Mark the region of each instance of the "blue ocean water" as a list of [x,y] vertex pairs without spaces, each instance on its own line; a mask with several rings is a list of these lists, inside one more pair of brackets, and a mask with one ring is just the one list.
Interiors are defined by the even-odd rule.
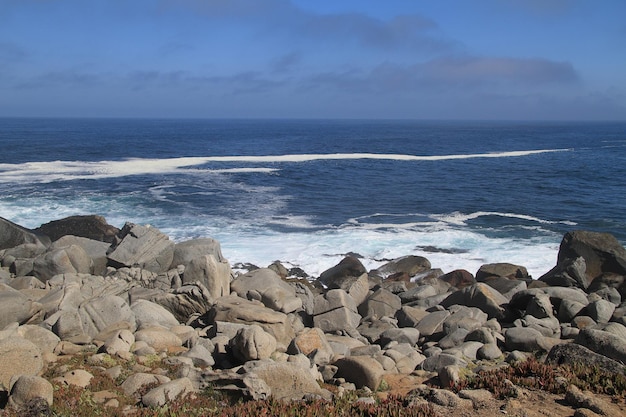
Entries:
[[208,236],[221,240],[223,253],[232,263],[251,262],[264,267],[276,259],[301,268],[313,276],[338,262],[348,251],[361,254],[366,267],[376,267],[387,259],[412,254],[425,256],[445,272],[463,267],[473,273],[485,262],[510,262],[526,266],[536,278],[554,266],[561,237],[568,230],[583,229],[613,233],[622,243],[626,242],[626,123],[359,121],[348,120],[192,120],[82,119],[0,119],[0,215],[28,228],[74,214],[100,214],[119,228],[127,221],[155,226],[177,241]]

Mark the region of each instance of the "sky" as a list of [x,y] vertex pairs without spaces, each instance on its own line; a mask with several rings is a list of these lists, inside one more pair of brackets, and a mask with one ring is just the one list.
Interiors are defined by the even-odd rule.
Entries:
[[505,120],[626,120],[626,0],[87,0],[0,0],[0,117],[300,118]]

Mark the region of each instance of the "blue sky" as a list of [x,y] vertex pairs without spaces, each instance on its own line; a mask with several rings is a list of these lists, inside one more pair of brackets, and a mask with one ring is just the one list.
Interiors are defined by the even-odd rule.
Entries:
[[0,0],[0,116],[267,118],[336,118],[557,120],[626,120],[626,1],[620,0],[307,0]]

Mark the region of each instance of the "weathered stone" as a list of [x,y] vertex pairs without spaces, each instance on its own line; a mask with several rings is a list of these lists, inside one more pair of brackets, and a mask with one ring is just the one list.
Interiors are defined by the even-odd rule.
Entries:
[[468,270],[458,269],[460,270],[455,270],[443,275],[439,276],[438,279],[442,281],[447,282],[452,287],[459,289],[465,288],[472,285],[476,284],[476,280],[472,274]]
[[407,274],[409,278],[412,277],[431,268],[431,264],[428,259],[420,256],[410,255],[395,259],[370,272],[371,274],[383,278],[387,278],[394,274],[403,273]]
[[460,378],[460,368],[456,365],[449,365],[442,368],[438,373],[438,377],[440,381],[442,387],[446,388],[450,388],[459,382]]
[[546,363],[557,365],[571,365],[584,364],[593,367],[597,367],[609,373],[626,375],[626,366],[623,364],[600,353],[597,353],[577,343],[564,343],[553,346],[546,358]]
[[39,348],[31,342],[17,335],[0,340],[0,377],[0,383],[9,388],[11,378],[16,375],[37,375],[43,368],[43,363],[42,354]]
[[124,330],[117,330],[111,337],[106,340],[99,350],[100,352],[104,352],[110,355],[115,355],[130,352],[131,347],[135,341],[135,337],[133,333],[128,330],[122,329]]
[[478,349],[477,354],[477,358],[487,360],[493,360],[498,358],[502,356],[502,352],[496,343],[487,343]]
[[573,259],[579,257],[585,258],[586,268],[585,275],[589,284],[604,273],[614,273],[622,275],[626,275],[626,249],[624,249],[613,235],[606,233],[602,233],[587,231],[576,231],[569,232],[564,236],[560,246],[558,257],[559,262],[565,259]]
[[478,283],[473,285],[452,293],[441,302],[441,305],[446,308],[456,304],[471,307],[477,307],[487,314],[491,318],[498,318],[503,316],[504,308],[501,306],[509,301],[494,289],[483,283]]
[[77,236],[69,235],[60,238],[51,245],[51,249],[61,249],[75,245],[81,247],[91,260],[91,264],[92,268],[91,272],[95,275],[105,275],[107,271],[107,252],[110,246],[109,243]]
[[298,400],[312,396],[317,396],[328,399],[332,396],[327,390],[321,389],[309,365],[309,361],[305,356],[303,361],[296,360],[299,355],[294,357],[294,360],[287,362],[276,362],[271,360],[257,361],[248,361],[243,367],[246,377],[250,376],[254,376],[265,382],[266,387],[270,390],[272,398],[279,400]]
[[222,255],[221,246],[218,240],[210,238],[199,238],[177,243],[175,243],[173,257],[170,268],[174,268],[180,265],[187,266],[194,259],[207,255],[212,255],[219,262],[227,262],[226,258]]
[[133,330],[136,328],[135,317],[133,312],[124,299],[114,295],[106,295],[108,296],[99,297],[82,304],[78,309],[78,314],[81,320],[82,328],[84,333],[93,337],[101,331],[113,324],[121,321],[130,323]]
[[109,263],[116,268],[123,267],[131,267],[136,266],[149,271],[158,273],[167,271],[172,262],[174,250],[174,243],[169,240],[169,238],[154,227],[136,225],[132,223],[126,223],[117,236],[108,254]]
[[188,263],[181,283],[186,284],[197,282],[201,283],[208,291],[210,295],[214,298],[225,296],[230,294],[230,287],[231,273],[230,265],[225,261],[220,261],[210,254],[195,258]]
[[415,328],[410,328],[402,328],[390,329],[383,332],[380,336],[378,342],[381,346],[385,346],[391,342],[403,343],[407,343],[412,346],[416,345],[419,339],[420,335],[419,330]]
[[434,296],[438,294],[436,288],[431,285],[420,285],[397,295],[400,297],[402,303],[410,303],[419,300]]
[[147,300],[140,299],[132,303],[130,307],[135,317],[136,324],[139,329],[147,327],[151,327],[156,325],[166,327],[168,328],[179,324],[179,322],[171,312],[159,304],[151,302]]
[[253,360],[261,360],[270,358],[271,354],[276,350],[277,345],[275,337],[266,332],[259,325],[251,325],[239,330],[233,339],[231,339],[231,345],[235,357],[244,363]]
[[586,308],[586,312],[592,319],[598,323],[608,323],[611,319],[616,307],[612,302],[602,299],[600,299],[589,303]]
[[296,296],[295,288],[284,281],[273,270],[266,268],[261,268],[239,276],[230,283],[230,290],[236,293],[241,297],[249,299],[256,299],[249,294],[253,292],[261,295],[261,300],[268,308],[286,313],[293,312],[302,307],[302,300]]
[[2,329],[11,323],[15,322],[22,324],[34,321],[43,314],[42,307],[40,303],[32,301],[26,296],[20,292],[4,284],[0,283],[0,329]]
[[141,400],[144,405],[148,407],[158,407],[166,405],[170,401],[174,400],[180,396],[186,394],[193,392],[194,390],[193,384],[189,378],[184,377],[178,379],[172,380],[152,389],[142,396]]
[[185,323],[192,315],[202,315],[208,312],[213,304],[213,297],[209,292],[209,290],[200,283],[189,284],[173,290],[172,292],[166,293],[159,292],[150,296],[149,301],[153,302],[162,306],[174,315],[175,319],[179,322]]
[[214,323],[218,321],[246,324],[256,324],[275,337],[277,341],[279,350],[285,350],[295,336],[295,332],[286,314],[272,310],[266,307],[260,302],[246,300],[240,297],[234,296],[227,296],[219,298],[210,310],[203,318],[208,323]]
[[151,327],[140,330],[135,333],[135,341],[143,341],[153,348],[157,351],[166,351],[178,348],[182,345],[182,340],[174,333],[162,327]]
[[588,409],[598,414],[607,416],[616,415],[614,410],[604,401],[589,391],[583,391],[574,385],[570,385],[565,395],[565,401],[574,407]]
[[419,331],[420,335],[431,338],[437,338],[437,335],[440,339],[443,335],[443,323],[450,315],[449,311],[437,311],[430,313],[426,316],[415,326]]
[[88,274],[92,272],[93,268],[93,262],[87,253],[79,245],[73,245],[62,248],[53,249],[35,258],[33,265],[33,274],[43,281],[46,281],[56,275],[70,273],[83,273]]
[[447,366],[458,366],[461,368],[467,366],[467,362],[455,355],[447,353],[439,353],[426,358],[420,365],[421,369],[431,372],[438,372],[442,369]]
[[560,260],[554,268],[539,278],[539,282],[543,282],[550,286],[575,287],[585,289],[589,286],[589,282],[586,276],[586,265],[585,258],[580,256],[571,259],[567,258]]
[[319,279],[317,280],[330,289],[342,288],[342,283],[347,280],[353,280],[368,272],[367,271],[360,261],[355,256],[346,256],[340,263],[321,273]]
[[581,330],[575,340],[575,343],[579,344],[593,351],[620,362],[626,364],[626,345],[621,337],[605,331],[587,328]]
[[527,280],[531,279],[525,267],[507,263],[494,263],[492,264],[485,264],[480,267],[476,274],[476,280],[479,282],[484,282],[491,277],[505,277],[511,279],[516,279]]
[[73,385],[79,387],[84,388],[88,386],[93,378],[93,375],[87,371],[82,369],[75,369],[65,373],[61,376],[53,379],[55,381],[61,384],[69,385]]
[[380,288],[368,297],[364,303],[359,306],[359,312],[362,316],[367,318],[371,317],[373,318],[394,317],[396,313],[402,306],[400,297],[387,290]]
[[356,279],[356,280],[345,287],[344,290],[351,296],[354,301],[356,306],[362,304],[367,298],[369,294],[369,278],[367,274],[363,274]]
[[548,351],[551,347],[545,337],[536,329],[528,327],[514,327],[506,330],[505,335],[505,345],[508,351],[518,350],[526,352],[544,351]]
[[168,377],[156,374],[146,373],[136,373],[127,377],[125,381],[120,386],[124,392],[128,396],[133,396],[144,387],[151,385],[159,384],[163,384],[171,381]]
[[558,317],[559,321],[567,323],[569,322],[580,313],[582,312],[585,307],[585,304],[580,303],[576,301],[568,300],[561,300],[560,306],[558,312]]
[[325,335],[321,329],[317,328],[312,328],[310,329],[306,329],[295,337],[289,350],[292,354],[303,354],[312,359],[315,364],[320,365],[326,365],[330,363],[334,353]]
[[396,314],[396,318],[398,321],[398,327],[415,327],[425,316],[429,314],[425,309],[414,307],[407,306],[403,306]]
[[527,289],[527,282],[523,280],[517,279],[512,279],[505,277],[487,277],[482,281],[502,294],[506,298],[510,300],[516,293]]
[[16,290],[45,289],[45,283],[38,279],[33,276],[21,276],[10,280],[7,285]]
[[29,243],[46,247],[50,245],[50,239],[46,236],[35,233],[35,232],[18,225],[6,219],[0,217],[0,250],[5,249],[12,248],[22,244]]
[[36,398],[42,398],[50,407],[53,403],[53,387],[51,383],[42,377],[33,375],[20,375],[12,381],[9,394],[9,404],[14,407],[20,407],[26,404],[30,401]]
[[96,215],[77,215],[49,222],[39,227],[33,231],[48,236],[52,241],[56,241],[66,235],[72,235],[98,241],[110,243],[114,241],[115,237],[119,231],[119,229],[108,224],[104,217]]
[[334,364],[338,368],[336,376],[341,378],[345,378],[346,381],[354,383],[357,388],[367,387],[373,390],[378,389],[384,373],[382,365],[375,359],[369,356],[350,356],[338,360]]
[[31,342],[37,346],[42,353],[47,352],[53,352],[56,345],[60,342],[60,338],[51,331],[43,327],[36,325],[22,325],[17,330],[18,335]]

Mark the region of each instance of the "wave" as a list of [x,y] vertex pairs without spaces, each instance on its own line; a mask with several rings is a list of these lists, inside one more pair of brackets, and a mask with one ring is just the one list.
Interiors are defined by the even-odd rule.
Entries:
[[533,216],[515,213],[492,212],[488,211],[479,211],[473,213],[465,214],[458,212],[442,215],[432,215],[432,217],[446,223],[461,226],[466,225],[467,221],[487,216],[493,216],[510,218],[514,218],[522,220],[530,221],[542,224],[562,224],[576,226],[576,222],[566,221],[553,221],[541,219]]
[[351,160],[362,159],[408,161],[437,161],[482,158],[520,157],[543,153],[568,151],[572,149],[544,149],[540,150],[511,151],[492,153],[436,155],[425,156],[401,154],[353,153],[268,155],[189,157],[153,159],[143,158],[135,158],[116,161],[63,161],[29,162],[17,164],[0,164],[0,183],[12,183],[25,181],[46,183],[56,181],[64,181],[80,179],[99,179],[138,175],[199,172],[220,173],[271,173],[279,170],[272,167],[240,167],[224,169],[208,169],[190,168],[213,162],[244,163],[293,163],[323,160]]

